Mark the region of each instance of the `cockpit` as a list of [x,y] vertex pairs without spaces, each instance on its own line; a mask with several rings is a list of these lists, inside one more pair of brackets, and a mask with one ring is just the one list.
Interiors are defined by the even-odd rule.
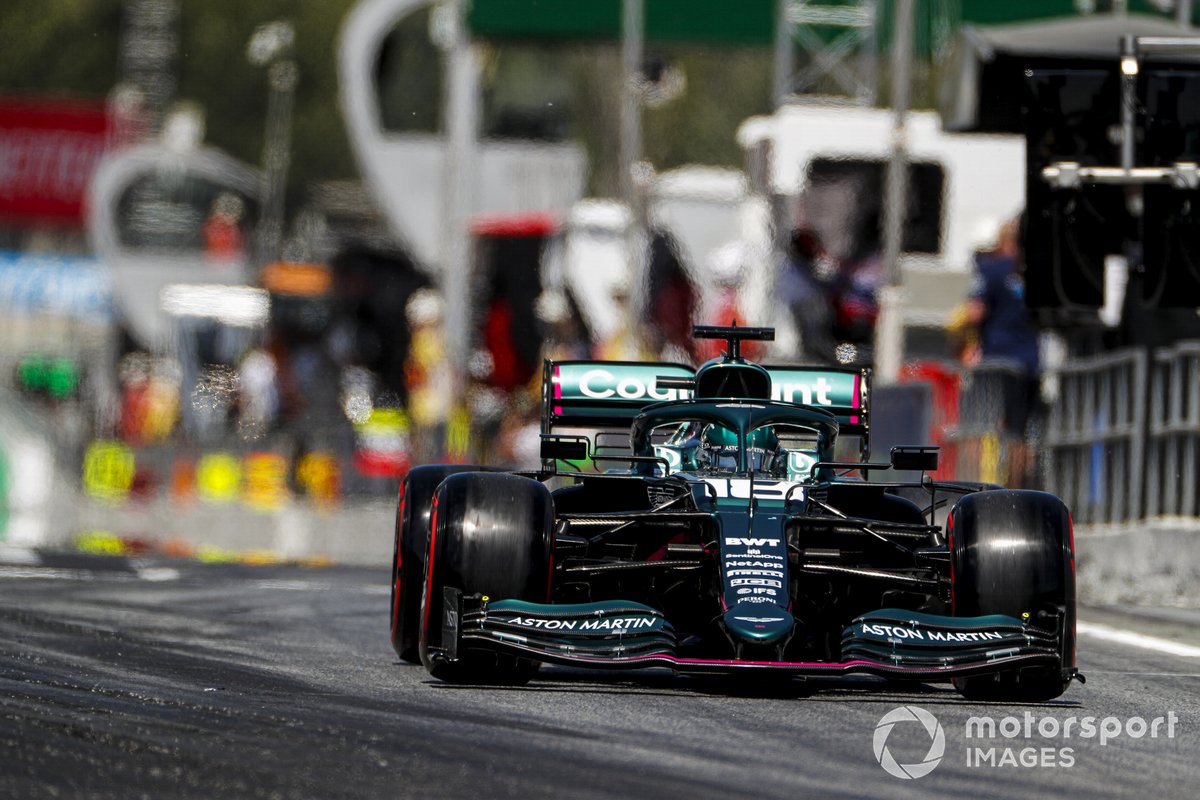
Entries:
[[746,431],[744,452],[736,430],[717,421],[689,420],[661,426],[652,431],[654,455],[666,461],[669,472],[689,472],[697,474],[750,474],[795,480],[809,479],[813,464],[820,460],[820,433],[814,429],[792,424],[765,425]]

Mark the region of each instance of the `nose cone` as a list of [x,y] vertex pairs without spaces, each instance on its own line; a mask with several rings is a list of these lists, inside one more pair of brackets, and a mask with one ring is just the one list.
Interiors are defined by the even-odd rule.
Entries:
[[727,630],[737,639],[749,644],[772,644],[788,636],[794,627],[795,621],[791,614],[773,603],[739,603],[725,613],[724,622]]

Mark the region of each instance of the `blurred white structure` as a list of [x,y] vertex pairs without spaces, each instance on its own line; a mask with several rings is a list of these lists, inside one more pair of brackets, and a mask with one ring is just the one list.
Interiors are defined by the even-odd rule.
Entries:
[[[655,180],[650,192],[649,213],[651,225],[669,232],[678,243],[682,262],[699,293],[701,314],[716,305],[722,282],[740,286],[739,296],[745,324],[773,324],[775,315],[770,303],[774,272],[770,230],[769,206],[765,198],[754,195],[744,174],[737,170],[699,166],[688,166],[662,173]],[[737,275],[716,275],[713,269],[724,265],[737,270]],[[735,251],[742,263],[735,268],[726,262]]]
[[597,341],[605,341],[613,337],[624,324],[626,309],[623,298],[629,295],[632,279],[626,236],[632,218],[624,204],[615,201],[591,199],[578,202],[568,217],[562,253],[562,281],[576,300],[584,322]]
[[[717,305],[722,285],[739,284],[744,324],[773,322],[775,311],[770,304],[773,276],[769,215],[766,201],[751,194],[745,176],[739,170],[690,165],[655,176],[647,188],[647,213],[650,232],[660,231],[669,235],[678,249],[680,263],[697,292],[700,313]],[[547,265],[543,278],[554,289],[563,283],[577,302],[585,323],[597,341],[608,340],[626,322],[627,300],[632,294],[635,307],[645,294],[646,263],[631,265],[625,238],[631,217],[623,202],[586,198],[575,205],[566,221],[559,278],[559,264]],[[648,241],[641,236],[634,252],[648,258]],[[728,255],[737,252],[737,265],[729,263]],[[728,268],[726,274],[717,274],[723,266]]]
[[[452,91],[447,94],[445,113],[434,131],[392,130],[385,125],[379,66],[389,39],[404,20],[436,4],[431,0],[363,0],[348,13],[339,40],[339,91],[350,140],[362,174],[394,233],[408,248],[419,265],[435,277],[444,269],[446,235],[454,212],[448,207],[446,195],[451,178],[450,140],[454,127],[467,127],[472,143],[471,151],[457,155],[469,164],[471,186],[467,215],[552,212],[565,219],[572,205],[583,196],[587,160],[581,145],[572,141],[548,141],[514,138],[478,139],[479,78],[480,66],[476,45],[464,43],[459,54],[467,68],[444,78],[447,85],[456,77],[464,82],[461,102],[455,102]],[[460,37],[448,33],[446,28],[462,23],[434,10],[428,30],[420,32],[425,45],[446,46]]]
[[[146,349],[162,349],[171,336],[171,321],[160,305],[160,292],[170,284],[202,283],[245,284],[252,281],[250,238],[262,186],[258,172],[216,149],[180,142],[168,132],[182,130],[168,125],[166,143],[152,142],[108,153],[99,165],[89,191],[87,230],[93,248],[112,276],[114,300],[127,327]],[[205,225],[227,204],[245,217],[231,221],[243,242],[228,253],[213,253],[205,244]]]
[[[935,245],[926,252],[903,251],[900,260],[907,297],[905,325],[941,326],[950,308],[963,297],[970,281],[972,252],[978,245],[976,231],[1019,214],[1024,201],[1024,140],[1018,135],[945,134],[935,112],[910,112],[907,125],[909,165],[929,165],[940,170],[942,184]],[[815,165],[859,162],[878,165],[881,172],[891,153],[892,111],[837,103],[808,103],[783,106],[771,116],[748,119],[739,130],[739,143],[747,155],[754,195],[789,200],[789,218],[779,220],[779,224],[795,224],[797,211],[803,207],[807,222],[833,251],[850,246],[838,238],[846,235],[845,220],[863,200],[852,192],[825,192],[820,207],[803,203]]]
[[[814,191],[810,180],[815,164],[872,165],[882,173],[891,151],[892,112],[846,104],[787,105],[771,116],[748,119],[739,129],[739,142],[747,156],[747,171],[693,165],[658,174],[646,182],[649,229],[667,231],[677,243],[682,265],[699,293],[701,314],[713,307],[722,282],[712,270],[722,262],[718,254],[735,246],[742,255],[739,301],[747,322],[778,327],[777,352],[790,353],[795,343],[788,311],[774,301],[781,253],[776,249],[799,218],[815,230],[833,255],[847,255],[855,246],[847,223],[863,210],[861,187],[849,182],[831,182]],[[972,252],[988,244],[981,232],[998,230],[1000,223],[1020,212],[1024,198],[1024,142],[1019,136],[948,134],[942,131],[935,112],[914,112],[908,122],[910,163],[936,169],[942,183],[936,209],[925,209],[929,248],[900,255],[906,294],[904,325],[941,329],[950,309],[965,296],[972,276]],[[629,220],[625,206],[615,201],[583,200],[567,218],[561,278],[580,303],[588,327],[602,340],[622,323],[621,308],[613,298],[615,286],[643,275],[641,264],[631,268],[621,240]],[[914,189],[917,204],[931,200]]]

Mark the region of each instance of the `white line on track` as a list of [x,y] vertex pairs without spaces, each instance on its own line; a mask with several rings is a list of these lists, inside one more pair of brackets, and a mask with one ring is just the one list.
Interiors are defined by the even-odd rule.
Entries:
[[148,567],[137,569],[137,574],[140,579],[152,582],[160,582],[177,580],[181,577],[179,571],[173,568],[165,567]]
[[[261,580],[256,582],[257,587],[263,589],[294,591],[328,591],[332,588],[330,584],[300,580]],[[358,591],[364,594],[370,595],[389,596],[392,589],[388,586],[372,586],[359,587]]]
[[50,568],[34,566],[23,567],[19,566],[1,565],[0,570],[0,578],[89,581],[101,578],[129,579],[134,578],[151,582],[161,582],[179,580],[180,574],[176,569],[164,567],[138,568],[132,573],[121,571],[98,571],[76,568]]
[[1108,670],[1097,670],[1089,668],[1086,671],[1086,675],[1090,676],[1094,674],[1115,675],[1129,675],[1143,677],[1179,677],[1200,678],[1200,673],[1162,672],[1128,671]]
[[0,563],[7,565],[36,565],[40,563],[40,557],[32,549],[17,547],[5,544],[0,544]]
[[1187,658],[1200,658],[1200,647],[1146,635],[1131,631],[1094,623],[1077,622],[1077,633],[1082,636],[1087,636],[1129,646]]
[[261,580],[256,583],[257,588],[266,589],[293,591],[330,591],[330,584],[317,583],[300,580]]
[[0,570],[0,578],[36,579],[51,580],[90,580],[94,577],[89,573],[77,570],[53,569],[34,567],[18,567],[2,566]]

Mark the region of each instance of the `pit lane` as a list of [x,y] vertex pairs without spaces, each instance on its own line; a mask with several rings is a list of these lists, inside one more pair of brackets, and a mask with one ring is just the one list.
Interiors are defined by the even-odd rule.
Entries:
[[[1200,775],[1200,660],[1097,637],[1080,637],[1080,666],[1090,681],[1072,687],[1059,702],[1040,706],[966,704],[949,687],[890,684],[871,679],[810,681],[790,687],[677,679],[657,672],[624,676],[548,667],[525,689],[455,687],[431,681],[422,668],[399,664],[387,641],[387,572],[377,569],[113,562],[14,566],[0,576],[0,795],[12,797],[382,798],[425,797],[719,798],[1045,796],[1127,797],[1136,792],[1190,797]],[[991,746],[1072,748],[1073,766],[968,766],[967,718],[1021,716],[1046,717],[1178,717],[1174,737],[1053,740],[989,740]],[[884,772],[873,753],[873,734],[883,714],[909,704],[931,711],[945,731],[942,762],[926,777],[903,781]],[[1107,609],[1083,614],[1100,627],[1134,627],[1153,641],[1155,623]],[[898,761],[921,759],[929,744],[910,733],[887,741]],[[1180,634],[1178,619],[1162,638],[1173,640]]]

